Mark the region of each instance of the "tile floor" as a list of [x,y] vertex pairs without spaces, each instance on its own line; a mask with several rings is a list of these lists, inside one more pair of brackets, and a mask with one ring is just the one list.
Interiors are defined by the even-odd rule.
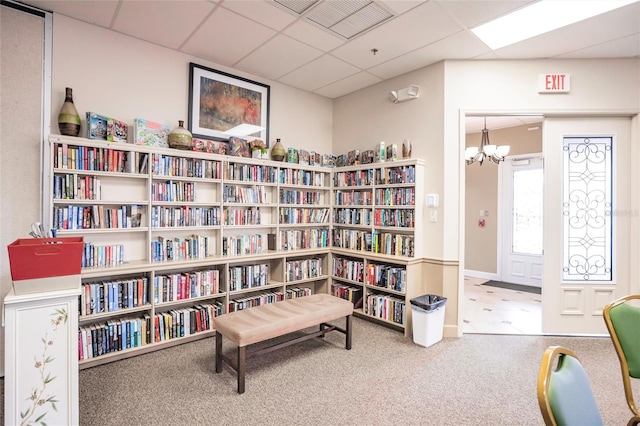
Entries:
[[541,310],[542,306],[541,295],[525,292],[480,285],[488,280],[465,277],[463,323],[463,333],[505,334],[541,334]]

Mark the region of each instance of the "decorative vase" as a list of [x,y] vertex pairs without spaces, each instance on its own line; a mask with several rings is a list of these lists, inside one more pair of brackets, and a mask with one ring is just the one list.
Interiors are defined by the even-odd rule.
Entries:
[[280,141],[280,138],[276,138],[276,142],[274,145],[271,149],[271,156],[272,160],[277,161],[282,161],[286,158],[287,152],[286,150]]
[[184,128],[184,121],[180,120],[178,122],[178,126],[172,129],[168,135],[168,143],[169,147],[176,149],[188,150],[192,150],[192,140],[193,140],[191,132],[188,129]]
[[66,88],[66,92],[65,99],[59,112],[58,119],[59,130],[62,135],[72,136],[77,137],[80,132],[80,128],[81,124],[80,117],[73,101],[72,88]]

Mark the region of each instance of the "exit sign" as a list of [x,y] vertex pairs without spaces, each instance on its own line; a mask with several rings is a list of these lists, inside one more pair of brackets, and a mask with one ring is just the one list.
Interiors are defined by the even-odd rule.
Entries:
[[570,93],[570,74],[540,74],[539,77],[538,89],[538,93]]

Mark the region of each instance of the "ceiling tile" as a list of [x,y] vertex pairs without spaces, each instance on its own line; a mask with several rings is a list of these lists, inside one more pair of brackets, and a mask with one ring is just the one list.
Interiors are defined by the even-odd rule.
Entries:
[[496,18],[523,7],[539,0],[499,0],[501,1],[489,0],[459,1],[443,0],[434,0],[438,5],[452,16],[462,25],[467,28],[471,28]]
[[[180,50],[186,53],[229,66],[233,65],[275,35],[275,31],[254,22],[242,16],[223,8],[218,8],[186,43]],[[251,28],[251,31],[246,31],[245,28]]]
[[236,67],[245,71],[264,76],[275,80],[287,73],[322,55],[323,52],[286,36],[278,35],[260,47],[236,64]]
[[319,28],[314,25],[304,21],[297,21],[282,32],[302,42],[326,52],[334,49],[344,43],[344,39],[325,30]]
[[[352,64],[364,69],[377,65],[458,32],[462,29],[452,18],[436,5],[430,2],[412,9],[411,13],[405,14],[391,20],[383,25],[372,30],[333,51],[332,54]],[[379,50],[374,56],[371,51],[372,47]]]
[[366,87],[373,85],[382,81],[380,78],[366,72],[360,72],[358,73],[326,86],[314,91],[314,93],[330,98],[336,98]]
[[279,81],[304,90],[313,91],[336,81],[354,74],[359,71],[357,68],[338,59],[330,55],[326,54],[325,55],[282,77]]
[[268,2],[254,1],[230,1],[226,0],[221,6],[234,11],[261,24],[278,31],[282,30],[298,18],[284,11],[278,7]]
[[439,61],[444,57],[451,59],[470,59],[492,51],[487,47],[474,36],[464,29],[458,33],[439,41],[396,58],[367,70],[373,74],[384,79],[388,79]]
[[183,1],[177,2],[152,0],[143,2],[139,1],[123,0],[112,28],[117,31],[151,42],[174,49],[179,48],[194,30],[213,9],[215,5],[207,1]]
[[393,12],[396,16],[406,12],[411,9],[419,5],[426,0],[386,0],[384,1],[377,1],[377,3],[383,4],[387,9]]
[[640,33],[630,36],[580,49],[556,56],[556,58],[603,58],[640,57]]
[[77,19],[88,23],[105,27],[109,27],[119,4],[117,1],[82,0],[78,1],[40,0],[25,1],[26,3],[33,6]]

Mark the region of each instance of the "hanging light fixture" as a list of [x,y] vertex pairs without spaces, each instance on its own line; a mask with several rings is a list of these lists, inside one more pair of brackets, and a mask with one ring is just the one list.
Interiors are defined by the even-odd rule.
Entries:
[[479,148],[473,147],[467,147],[465,150],[465,159],[467,166],[477,161],[482,165],[485,159],[489,159],[497,164],[504,160],[505,156],[508,155],[510,149],[510,145],[503,145],[497,146],[493,144],[490,144],[488,130],[486,127],[486,116],[484,119],[484,127],[482,131],[482,136],[480,146]]

